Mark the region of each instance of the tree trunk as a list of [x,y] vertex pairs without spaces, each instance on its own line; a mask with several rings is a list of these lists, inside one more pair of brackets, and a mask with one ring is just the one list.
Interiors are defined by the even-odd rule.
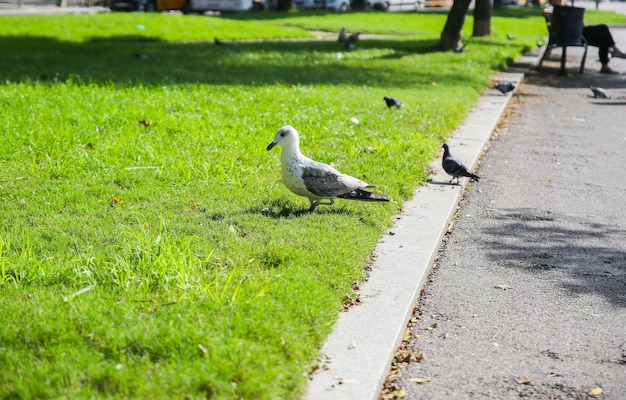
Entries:
[[474,12],[473,37],[483,37],[491,35],[491,19],[492,11],[491,0],[476,0],[475,5]]
[[461,33],[465,20],[465,19],[471,0],[454,0],[451,8],[448,14],[447,20],[436,48],[443,51],[452,50],[458,50],[463,48],[463,44],[461,40]]

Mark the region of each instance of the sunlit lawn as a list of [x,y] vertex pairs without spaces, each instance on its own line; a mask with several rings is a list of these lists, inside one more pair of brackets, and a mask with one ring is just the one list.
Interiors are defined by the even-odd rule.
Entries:
[[[217,17],[130,13],[84,16],[0,17],[0,265],[0,398],[198,398],[293,399],[302,393],[319,351],[355,281],[362,279],[371,251],[415,186],[427,177],[426,166],[447,136],[457,127],[494,73],[544,35],[543,21],[519,10],[523,18],[495,17],[493,39],[467,39],[466,53],[430,53],[446,18],[444,14],[351,13],[347,14],[263,13]],[[265,151],[278,128],[288,123],[300,130],[303,153],[372,183],[395,200],[385,205],[342,201],[307,214],[308,201],[291,194],[280,182],[279,150]],[[309,30],[337,30],[341,26],[383,36],[363,40],[349,53],[335,40],[320,41]],[[300,38],[296,41],[252,41],[213,46],[214,39]],[[382,96],[399,97],[407,106],[401,110],[387,111]],[[516,34],[518,41],[507,41],[506,33]]]

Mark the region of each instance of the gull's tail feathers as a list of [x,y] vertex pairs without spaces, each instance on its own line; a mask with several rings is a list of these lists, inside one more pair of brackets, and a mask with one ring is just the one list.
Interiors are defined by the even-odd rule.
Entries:
[[354,190],[354,191],[337,196],[340,198],[353,200],[366,201],[371,201],[386,202],[391,201],[389,197],[383,194],[374,193],[359,189]]

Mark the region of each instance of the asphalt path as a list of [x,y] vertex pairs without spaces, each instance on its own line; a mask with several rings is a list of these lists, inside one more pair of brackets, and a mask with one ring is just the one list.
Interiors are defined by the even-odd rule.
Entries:
[[[576,74],[577,56],[568,61],[568,77],[556,77],[557,59],[545,63],[543,71],[530,71],[515,94],[496,136],[482,161],[478,172],[482,179],[467,192],[441,254],[429,277],[399,356],[387,389],[406,399],[521,399],[626,399],[626,169],[626,83],[624,75],[600,75],[596,49],[590,47],[585,75]],[[611,99],[590,98],[589,85],[605,87]],[[626,28],[611,27],[617,42],[626,48]],[[611,60],[611,67],[626,74],[626,60]]]

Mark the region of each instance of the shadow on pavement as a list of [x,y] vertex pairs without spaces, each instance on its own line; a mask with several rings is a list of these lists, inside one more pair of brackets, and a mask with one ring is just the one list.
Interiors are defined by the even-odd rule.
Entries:
[[488,238],[489,258],[496,263],[507,268],[515,268],[533,274],[541,275],[543,279],[555,279],[572,297],[588,293],[601,295],[612,304],[619,307],[626,307],[626,254],[623,243],[626,231],[618,226],[595,222],[586,219],[522,208],[523,209],[510,209],[494,218],[497,224],[486,232]]

